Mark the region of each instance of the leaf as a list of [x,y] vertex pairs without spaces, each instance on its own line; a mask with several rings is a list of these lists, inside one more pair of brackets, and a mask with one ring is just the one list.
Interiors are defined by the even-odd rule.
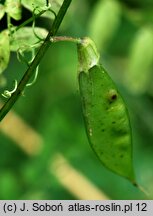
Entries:
[[[46,1],[45,0],[41,1],[43,0],[31,0],[33,1],[26,0],[22,0],[22,5],[29,10],[32,11],[35,9],[35,14],[37,14],[41,12],[42,11],[47,9],[46,5]],[[57,3],[59,2],[53,1],[49,1],[51,5],[51,9],[56,12],[58,11],[61,5],[62,4]],[[54,13],[49,12],[51,11],[47,11],[41,16],[49,18],[55,18],[53,14]]]
[[46,6],[46,1],[44,0],[30,0],[32,1],[26,0],[22,0],[22,4],[23,6],[31,11],[33,11],[34,8],[39,7],[37,8],[42,8]]
[[115,0],[99,0],[101,1],[97,1],[97,3],[94,9],[93,10],[92,16],[89,19],[89,25],[88,27],[89,31],[89,35],[95,42],[98,48],[104,49],[106,45],[112,37],[114,34],[119,25],[121,16],[121,11],[120,4]]
[[4,5],[0,3],[0,21],[2,19],[5,13],[5,6]]
[[8,32],[9,31],[5,30],[1,32],[0,35],[0,74],[5,70],[8,64],[10,56],[10,50],[9,39]]
[[6,0],[5,4],[6,8],[6,11],[10,16],[11,17],[16,20],[20,20],[21,18],[21,0],[12,0],[14,1],[10,0]]
[[[104,69],[98,62],[93,66],[89,67],[88,71],[80,71],[78,76],[79,80],[79,86],[83,109],[83,113],[85,121],[86,129],[90,145],[98,157],[104,165],[106,167],[112,171],[122,176],[128,178],[132,182],[134,182],[134,174],[132,162],[132,151],[131,130],[129,118],[127,109],[125,104],[113,81]],[[83,42],[82,45],[84,47],[83,56],[86,49],[86,53],[88,51],[87,41],[85,48]],[[78,51],[80,52],[80,48]],[[90,51],[91,53],[91,46]],[[81,55],[81,53],[78,54]]]
[[[39,40],[35,35],[33,31],[33,28],[31,27],[24,27],[20,29],[13,34],[13,40],[11,42],[11,51],[16,51],[20,48],[22,48],[26,50],[26,49],[30,49],[35,43],[39,42]],[[43,39],[45,38],[47,34],[47,30],[43,28],[35,27],[35,32],[39,37]],[[41,43],[38,43],[38,47],[40,44]]]
[[56,14],[59,10],[63,2],[63,0],[50,0],[50,2],[52,10],[56,12]]

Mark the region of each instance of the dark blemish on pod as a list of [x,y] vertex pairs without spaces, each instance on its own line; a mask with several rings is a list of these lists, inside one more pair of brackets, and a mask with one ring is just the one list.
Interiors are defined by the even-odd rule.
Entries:
[[122,155],[124,154],[120,155],[120,159],[121,158],[125,157]]
[[117,94],[113,94],[112,96],[111,94],[111,99],[114,100],[117,98]]
[[107,94],[107,98],[110,104],[115,101],[116,101],[116,100],[118,96],[117,91],[114,89],[110,89]]
[[117,122],[113,121],[112,120],[112,124],[115,124]]
[[103,132],[106,130],[104,129],[100,130]]

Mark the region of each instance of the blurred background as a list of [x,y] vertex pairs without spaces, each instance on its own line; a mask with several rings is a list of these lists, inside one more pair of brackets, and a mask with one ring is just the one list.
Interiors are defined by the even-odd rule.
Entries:
[[[78,37],[89,36],[94,40],[101,55],[101,62],[117,85],[126,103],[129,110],[133,135],[133,159],[137,182],[150,193],[149,198],[125,179],[105,169],[89,146],[84,125],[78,88],[77,71],[77,56],[75,44],[64,42],[55,43],[51,45],[41,62],[40,66],[39,75],[36,84],[31,87],[25,89],[24,96],[19,99],[11,111],[5,118],[0,125],[0,199],[91,199],[153,199],[153,193],[153,86],[152,82],[153,76],[153,0],[91,0],[77,1],[73,0],[71,5],[57,35],[64,35]],[[21,78],[25,71],[26,67],[18,61],[15,53],[12,53],[8,67],[4,72],[4,76],[7,81],[6,85],[1,78],[1,93],[5,88],[12,89],[12,80]],[[50,28],[52,21],[45,17],[43,17],[37,20],[36,24],[41,27]],[[22,9],[22,21],[27,19],[32,14],[25,8]],[[0,31],[5,28],[6,17],[0,21]],[[1,97],[1,106],[6,100]]]

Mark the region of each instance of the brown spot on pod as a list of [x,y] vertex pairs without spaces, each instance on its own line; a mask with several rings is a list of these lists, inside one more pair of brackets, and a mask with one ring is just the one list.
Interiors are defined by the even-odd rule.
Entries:
[[108,103],[111,103],[115,101],[116,101],[117,97],[118,99],[118,94],[116,90],[114,89],[110,89],[107,94],[106,96],[108,101],[110,102]]

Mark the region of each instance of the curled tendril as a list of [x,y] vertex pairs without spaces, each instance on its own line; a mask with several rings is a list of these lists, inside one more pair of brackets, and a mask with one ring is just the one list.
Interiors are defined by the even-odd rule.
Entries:
[[[32,28],[34,35],[38,38],[39,42],[43,41],[44,39],[39,37],[37,33],[35,31],[35,19],[34,10],[33,12],[33,19]],[[35,10],[37,9],[33,9]]]
[[[36,69],[34,77],[32,81],[32,82],[26,84],[26,88],[27,87],[31,86],[36,82],[39,70],[39,64]],[[35,51],[36,50],[32,49],[32,57],[30,62],[28,63],[31,63],[35,57]]]
[[[28,46],[30,45],[24,45],[19,47],[17,51],[17,58],[19,62],[24,63],[29,67],[30,64],[33,60],[35,56],[35,49],[39,47],[39,43],[37,41],[35,44]],[[25,56],[25,52],[29,52],[32,53],[32,56],[30,60],[27,60]]]
[[[31,64],[35,57],[35,46],[37,46],[37,44],[32,45],[34,46],[27,47],[29,46],[20,47],[17,52],[17,57],[20,62],[22,62],[26,63],[26,64],[29,68],[30,63]],[[32,82],[26,84],[27,87],[32,86],[36,81],[38,75],[39,67],[40,66],[37,66],[34,77]],[[28,49],[31,53],[31,59],[28,61],[25,57],[24,52],[27,51]]]
[[56,11],[54,11],[50,8],[47,10],[49,11],[54,15],[55,19],[57,15],[55,12]]
[[[35,56],[35,48],[37,48],[41,42],[42,41],[44,41],[44,39],[39,37],[37,33],[35,31],[35,23],[37,12],[35,11],[39,9],[39,7],[35,7],[32,14],[33,16],[33,20],[32,27],[34,35],[39,39],[36,43],[30,46],[26,45],[25,45],[21,47],[17,50],[17,57],[19,61],[23,63],[23,62],[29,67],[30,64],[33,60]],[[6,98],[10,98],[15,91],[16,91],[18,84],[17,85],[17,80],[14,80],[14,87],[11,91],[7,90],[4,90],[4,91],[1,95]],[[46,1],[46,6],[42,8],[45,12],[48,11],[52,13],[55,17],[55,19],[57,15],[56,14],[51,8],[49,1]],[[32,81],[32,82],[26,84],[27,88],[29,86],[31,86],[36,82],[39,70],[39,64],[36,69],[34,77]],[[31,51],[32,55],[31,60],[28,61],[25,56],[25,52],[27,51]],[[9,22],[10,27],[12,27],[12,31],[9,31],[12,37],[15,31],[15,30],[11,24]]]
[[[30,51],[38,47],[39,47],[40,43],[42,43],[43,40],[44,42],[44,38],[42,38],[36,33],[35,28],[35,24],[37,13],[37,9],[39,12],[44,11],[49,11],[54,14],[54,15],[56,19],[56,13],[51,9],[51,5],[48,0],[48,4],[45,6],[41,8],[39,8],[38,6],[36,7],[35,8],[33,4],[33,6],[34,8],[32,13],[33,19],[32,27],[34,35],[38,38],[38,41],[36,42],[32,45],[28,46],[29,45],[24,45],[17,50],[17,57],[19,61],[20,62],[24,63],[29,67],[30,64],[33,60],[33,55],[32,58],[29,62],[26,58],[25,55],[26,50],[27,51]],[[42,9],[41,10],[41,11],[38,10]]]
[[[32,17],[33,15],[33,20],[32,27],[34,35],[39,39],[38,43],[45,40],[43,39],[45,38],[41,38],[40,35],[39,37],[35,30],[35,19],[36,21],[35,16],[35,12],[38,8],[39,7],[35,7],[33,10]],[[47,6],[44,7],[44,10],[47,11],[51,12],[55,17],[55,19],[57,15],[56,14],[51,8],[51,6],[49,2],[48,2]]]
[[23,63],[24,62],[28,67],[29,65],[29,63],[25,57],[24,52],[26,49],[25,47],[20,47],[17,51],[17,58],[19,62]]
[[10,90],[4,90],[4,93],[3,91],[2,96],[6,98],[10,98],[15,91],[16,91],[18,84],[17,85],[17,80],[14,80],[14,86],[13,90],[9,91]]
[[35,72],[34,79],[32,80],[33,81],[27,84],[26,83],[26,87],[32,86],[36,81],[38,76],[39,68],[39,67],[38,65]]

